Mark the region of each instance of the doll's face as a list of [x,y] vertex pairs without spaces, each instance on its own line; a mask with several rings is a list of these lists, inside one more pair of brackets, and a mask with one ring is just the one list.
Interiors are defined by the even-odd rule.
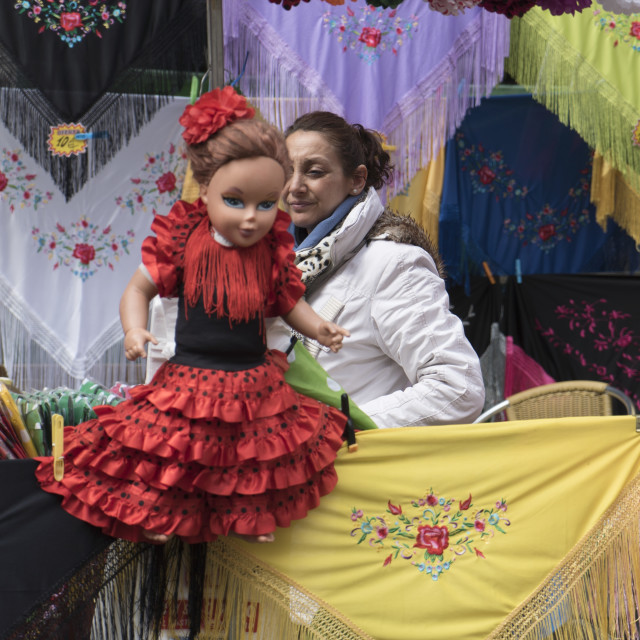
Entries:
[[271,228],[276,218],[279,197],[285,182],[284,168],[274,159],[261,156],[231,161],[219,168],[213,176],[209,184],[200,186],[200,197],[206,205],[209,219],[213,228],[227,240],[240,247],[247,247],[256,243],[266,235]]

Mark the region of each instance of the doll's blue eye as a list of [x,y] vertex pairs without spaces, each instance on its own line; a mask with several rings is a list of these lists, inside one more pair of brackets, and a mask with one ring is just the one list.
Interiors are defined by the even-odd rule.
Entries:
[[228,197],[223,196],[223,202],[228,206],[234,208],[243,208],[244,204],[243,203],[240,199],[233,197]]
[[269,201],[264,201],[258,204],[258,210],[263,211],[267,211],[273,208],[276,204],[275,200],[267,200]]

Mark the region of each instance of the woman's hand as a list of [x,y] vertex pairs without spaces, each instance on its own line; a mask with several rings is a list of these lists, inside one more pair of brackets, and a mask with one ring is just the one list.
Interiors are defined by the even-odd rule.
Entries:
[[124,341],[125,355],[128,360],[135,360],[140,357],[146,358],[146,351],[145,346],[147,342],[151,342],[154,344],[158,344],[158,342],[154,335],[145,329],[136,327],[130,329],[126,332]]
[[329,347],[334,353],[339,351],[342,347],[343,338],[351,336],[350,335],[349,331],[332,322],[323,321],[318,325],[317,337],[317,341],[324,346]]

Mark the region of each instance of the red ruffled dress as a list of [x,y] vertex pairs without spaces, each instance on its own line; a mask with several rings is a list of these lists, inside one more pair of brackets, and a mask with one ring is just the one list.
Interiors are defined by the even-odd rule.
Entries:
[[199,200],[194,205],[179,201],[167,216],[157,216],[151,228],[156,233],[143,243],[143,260],[162,296],[179,296],[175,357],[162,365],[150,383],[132,388],[132,398],[117,405],[96,408],[97,419],[65,429],[65,473],[60,483],[53,478],[52,458],[41,458],[36,474],[43,490],[63,496],[62,507],[72,515],[99,527],[110,536],[145,542],[144,531],[176,535],[191,543],[209,541],[232,532],[248,535],[266,534],[306,515],[338,482],[333,463],[341,443],[346,418],[339,411],[295,392],[283,379],[287,364],[284,353],[265,349],[264,317],[282,315],[291,310],[304,291],[298,270],[293,264],[292,238],[286,231],[290,218],[280,211],[272,229],[258,244],[248,250],[222,246],[213,239],[205,207]]

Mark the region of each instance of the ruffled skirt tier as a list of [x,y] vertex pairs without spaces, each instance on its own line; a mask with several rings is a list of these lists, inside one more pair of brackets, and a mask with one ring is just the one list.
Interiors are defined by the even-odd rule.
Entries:
[[333,463],[341,445],[345,418],[340,412],[313,399],[298,394],[285,382],[286,359],[278,352],[269,352],[264,365],[236,373],[164,363],[149,384],[132,388],[132,398],[117,405],[96,408],[97,419],[65,429],[65,472],[61,482],[54,480],[52,458],[41,458],[36,474],[44,490],[63,496],[63,508],[73,515],[102,529],[106,534],[134,541],[146,541],[144,531],[179,536],[190,543],[205,542],[233,532],[243,535],[264,535],[305,516],[338,482]]

